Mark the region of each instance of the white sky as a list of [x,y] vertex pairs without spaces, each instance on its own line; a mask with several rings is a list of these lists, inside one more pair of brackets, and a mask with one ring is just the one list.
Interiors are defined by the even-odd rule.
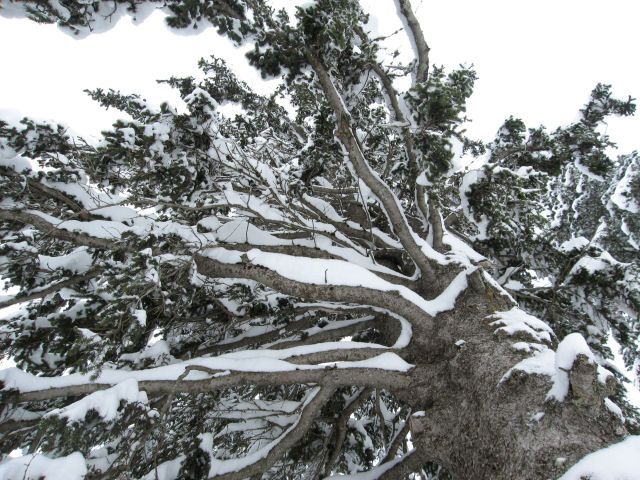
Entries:
[[[510,0],[450,0],[446,1],[412,0],[431,50],[431,63],[454,67],[461,63],[474,64],[479,76],[468,113],[474,122],[468,126],[469,133],[489,141],[504,119],[512,114],[524,119],[528,126],[544,124],[550,129],[571,122],[597,82],[612,83],[616,95],[640,97],[640,66],[637,60],[636,22],[640,15],[640,3],[636,0],[609,0],[605,7],[601,0],[540,0],[527,2]],[[29,116],[62,122],[90,140],[122,114],[112,111],[105,111],[83,93],[82,89],[99,87],[119,89],[125,93],[138,93],[157,106],[165,99],[176,106],[180,99],[169,87],[156,85],[156,79],[195,73],[197,60],[212,53],[225,58],[242,78],[259,91],[268,92],[272,86],[264,83],[256,72],[246,66],[243,55],[210,29],[195,36],[178,35],[164,28],[162,13],[157,12],[136,27],[127,16],[108,32],[77,40],[51,25],[39,25],[29,21],[0,19],[0,66],[0,116]],[[625,152],[639,148],[640,119],[610,120],[607,131]],[[380,32],[391,32],[397,28],[395,9],[392,0],[363,0],[365,8],[376,13],[375,21]],[[402,35],[396,35],[402,49],[408,48]],[[288,0],[277,0],[279,6],[289,6]]]

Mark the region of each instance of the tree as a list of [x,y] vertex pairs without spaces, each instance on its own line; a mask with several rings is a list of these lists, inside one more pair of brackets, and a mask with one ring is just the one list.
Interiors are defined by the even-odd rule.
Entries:
[[[138,96],[99,90],[88,92],[100,104],[127,112],[134,120],[117,122],[97,147],[67,134],[64,127],[25,119],[18,125],[0,122],[2,278],[18,292],[4,299],[0,306],[21,305],[16,314],[2,320],[2,352],[18,365],[2,371],[2,452],[24,447],[31,456],[0,466],[4,476],[74,474],[79,478],[322,478],[343,473],[370,472],[366,478],[556,478],[587,454],[606,447],[637,448],[637,436],[618,443],[637,430],[637,414],[607,366],[609,332],[621,343],[628,366],[636,365],[639,316],[640,162],[637,153],[610,158],[611,142],[600,127],[608,115],[633,115],[633,99],[615,99],[609,86],[597,85],[575,123],[550,133],[510,117],[489,145],[466,137],[464,111],[476,77],[469,66],[450,72],[429,64],[429,49],[408,0],[397,0],[398,11],[415,48],[415,60],[408,65],[386,57],[367,27],[367,16],[355,0],[319,0],[298,9],[294,20],[260,0],[133,2],[64,1],[9,3],[11,11],[83,34],[101,30],[126,10],[137,16],[161,4],[173,29],[213,25],[237,43],[254,42],[248,60],[266,76],[283,77],[279,90],[271,97],[258,96],[215,56],[199,62],[206,79],[172,78],[165,81],[179,90],[190,111],[181,115],[167,104],[155,111]],[[487,160],[479,170],[452,172],[451,160],[461,148]],[[231,120],[215,111],[230,101],[244,111]],[[597,473],[581,462],[565,478]],[[412,78],[410,89],[399,92],[398,79]]]

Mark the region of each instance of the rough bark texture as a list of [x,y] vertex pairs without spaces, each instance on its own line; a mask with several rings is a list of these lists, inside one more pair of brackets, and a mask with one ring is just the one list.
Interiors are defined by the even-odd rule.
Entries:
[[[594,368],[582,378],[590,397],[589,405],[584,405],[574,387],[566,402],[552,403],[544,400],[551,384],[547,377],[521,374],[512,375],[507,381],[501,382],[503,375],[523,357],[510,346],[512,342],[495,334],[485,319],[494,312],[508,307],[503,300],[493,296],[468,290],[459,300],[454,311],[438,315],[434,320],[442,339],[442,351],[436,355],[420,347],[421,340],[433,333],[417,329],[408,360],[418,365],[411,375],[411,390],[397,389],[396,393],[415,410],[425,410],[425,417],[413,418],[412,438],[426,460],[432,459],[444,467],[457,479],[538,479],[555,478],[584,455],[622,439],[627,434],[619,421],[604,406],[604,397],[612,392],[613,384],[605,388],[597,382]],[[538,412],[545,412],[539,422],[531,417]],[[466,341],[461,347],[454,346],[457,339]],[[581,368],[577,362],[573,370]]]

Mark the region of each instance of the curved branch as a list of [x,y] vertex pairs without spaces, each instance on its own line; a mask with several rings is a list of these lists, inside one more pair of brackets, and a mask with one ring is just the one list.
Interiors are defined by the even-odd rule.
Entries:
[[17,304],[45,297],[50,294],[56,292],[65,287],[86,281],[96,276],[98,272],[94,271],[82,275],[78,275],[52,285],[39,291],[23,296],[10,299],[0,303],[0,309]]
[[[359,361],[371,359],[379,355],[391,351],[387,348],[381,348],[371,347],[369,348],[339,349],[293,356],[287,359],[290,363],[297,364],[313,365],[328,363],[347,361]],[[396,349],[393,353],[398,353]]]
[[383,291],[367,287],[357,286],[304,283],[292,280],[262,266],[249,263],[248,260],[241,263],[225,263],[197,254],[194,258],[198,272],[203,275],[214,278],[242,278],[254,280],[285,294],[309,299],[334,302],[363,304],[381,308],[395,313],[405,318],[412,323],[429,327],[433,325],[433,319],[429,314],[412,302],[403,297],[398,290]]
[[212,477],[218,480],[239,480],[265,472],[304,436],[311,426],[315,418],[321,409],[329,400],[336,390],[337,386],[330,384],[321,387],[319,392],[305,405],[299,418],[294,427],[290,428],[286,434],[271,448],[265,456],[239,470]]
[[127,248],[123,245],[118,245],[115,241],[91,236],[81,233],[65,230],[58,227],[36,214],[24,211],[0,209],[0,219],[19,223],[32,225],[43,233],[60,240],[68,241],[77,245],[86,246],[93,248],[112,250],[123,249]]
[[390,445],[384,458],[380,463],[385,463],[394,459],[398,450],[400,446],[403,442],[410,430],[410,424],[408,418],[400,430],[393,439],[391,445]]

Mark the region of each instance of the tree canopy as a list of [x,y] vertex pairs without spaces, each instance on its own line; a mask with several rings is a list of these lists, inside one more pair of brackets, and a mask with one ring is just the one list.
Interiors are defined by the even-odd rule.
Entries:
[[[0,451],[23,449],[23,457],[0,464],[1,477],[192,479],[325,478],[347,474],[357,478],[576,478],[619,470],[638,473],[628,453],[638,449],[638,411],[627,401],[624,374],[613,367],[608,337],[616,338],[629,369],[638,368],[640,315],[640,163],[638,152],[613,156],[613,143],[602,128],[607,117],[633,115],[635,99],[615,97],[609,85],[597,84],[574,123],[550,131],[509,117],[490,143],[467,137],[465,112],[477,75],[469,65],[450,71],[429,63],[429,47],[408,0],[395,1],[414,49],[414,60],[406,64],[386,51],[356,0],[319,0],[302,4],[293,19],[262,0],[101,1],[51,0],[3,4],[1,13],[59,25],[80,37],[106,29],[124,13],[144,18],[153,8],[164,8],[170,29],[215,28],[237,45],[252,43],[247,59],[263,76],[282,80],[273,96],[260,96],[215,56],[200,60],[203,79],[171,77],[162,81],[178,90],[189,111],[181,114],[166,103],[156,110],[135,94],[97,89],[87,93],[105,107],[127,112],[133,120],[118,120],[97,145],[69,135],[64,126],[24,118],[19,124],[0,120],[0,273],[11,293],[0,299],[0,307],[20,306],[0,321],[0,349],[17,367],[2,370]],[[478,168],[454,169],[451,162],[464,151],[478,158]],[[217,110],[230,102],[241,112],[231,119]],[[603,462],[611,453],[630,461]]]

